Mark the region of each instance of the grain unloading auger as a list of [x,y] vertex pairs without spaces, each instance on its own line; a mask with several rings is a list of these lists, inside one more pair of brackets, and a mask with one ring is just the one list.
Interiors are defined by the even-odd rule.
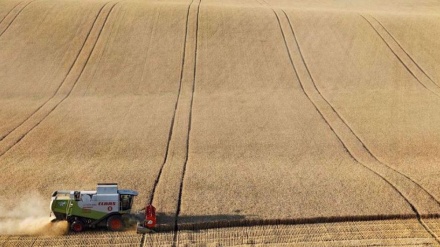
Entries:
[[[96,191],[55,191],[52,196],[51,205],[51,211],[55,217],[54,221],[61,221],[66,220],[70,225],[71,231],[80,232],[86,228],[105,227],[112,231],[119,231],[125,228],[133,218],[131,211],[134,199],[139,193],[133,190],[119,190],[116,183],[98,183]],[[154,219],[150,212],[149,224],[140,223],[143,226],[153,228],[156,221],[154,209]]]

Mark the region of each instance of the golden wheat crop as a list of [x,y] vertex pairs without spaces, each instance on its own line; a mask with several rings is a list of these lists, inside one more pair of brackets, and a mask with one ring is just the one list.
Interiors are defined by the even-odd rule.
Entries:
[[[131,231],[117,234],[92,232],[85,241],[79,236],[0,236],[0,245],[63,245],[71,241],[75,245],[201,244],[245,245],[249,244],[346,245],[375,244],[394,245],[439,244],[437,218],[440,214],[440,154],[440,56],[439,45],[440,3],[429,1],[369,1],[205,0],[127,1],[81,0],[2,0],[0,4],[0,177],[0,229],[6,229],[13,220],[24,219],[29,211],[24,208],[21,214],[11,209],[22,199],[32,204],[30,193],[50,200],[51,191],[63,189],[91,190],[100,182],[117,182],[122,187],[140,192],[133,208],[140,209],[149,201],[157,207],[159,230],[171,232],[154,235],[137,235]],[[21,230],[9,232],[3,234],[39,234]],[[228,226],[229,229],[202,230]],[[340,231],[352,234],[338,237]]]

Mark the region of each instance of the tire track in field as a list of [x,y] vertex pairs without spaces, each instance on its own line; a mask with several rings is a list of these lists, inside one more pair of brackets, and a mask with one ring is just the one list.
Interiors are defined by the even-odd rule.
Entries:
[[[33,2],[37,0],[32,0],[27,2],[25,1],[21,2],[18,4],[10,11],[8,13],[0,22],[0,37],[8,30],[11,25],[25,8],[31,4]],[[20,7],[17,6],[21,5],[20,6]]]
[[177,223],[181,205],[183,188],[183,181],[185,174],[189,153],[189,136],[191,131],[192,119],[193,98],[194,98],[197,49],[198,15],[200,1],[191,0],[186,10],[186,20],[182,18],[185,23],[185,33],[181,35],[185,38],[184,56],[182,56],[181,68],[179,82],[179,94],[175,106],[171,129],[169,132],[165,161],[161,168],[157,177],[148,202],[153,204],[161,214],[167,215],[170,217],[158,217],[157,228],[159,230],[167,229],[171,231],[178,229]]
[[174,235],[173,239],[174,243],[174,246],[177,246],[177,239],[179,227],[178,222],[181,210],[181,205],[183,190],[184,181],[188,160],[189,156],[190,138],[192,123],[193,104],[194,100],[194,95],[196,83],[197,61],[198,39],[198,31],[200,14],[200,10],[201,0],[199,2],[197,8],[196,18],[195,25],[195,45],[193,73],[193,79],[191,97],[188,130],[187,134],[186,151],[186,155],[181,178],[179,190],[178,203],[176,212],[175,223]]
[[[318,88],[309,69],[309,67],[305,61],[290,19],[283,9],[279,9],[282,11],[291,32],[291,43],[290,47],[296,47],[296,52],[291,52],[287,41],[286,36],[281,24],[279,16],[273,8],[263,0],[268,7],[274,12],[281,30],[290,61],[300,83],[302,90],[313,104],[324,120],[340,141],[347,153],[351,156],[358,162],[362,161],[364,163],[369,164],[368,168],[371,168],[375,173],[379,171],[380,176],[389,179],[403,183],[402,187],[417,191],[417,193],[412,192],[411,196],[416,197],[419,200],[410,200],[417,201],[422,199],[428,205],[424,215],[440,215],[440,201],[437,199],[422,186],[405,174],[380,161],[369,149],[361,139],[330,103],[322,94]],[[423,195],[419,199],[416,195]],[[295,55],[295,59],[291,58]]]
[[93,23],[84,40],[77,54],[77,55],[72,63],[69,67],[68,71],[52,96],[48,99],[36,109],[25,119],[15,127],[2,136],[0,136],[0,143],[5,138],[11,133],[21,126],[33,116],[43,107],[50,101],[59,93],[60,89],[65,82],[67,77],[70,73],[71,72],[74,65],[77,61],[84,47],[86,42],[89,37],[95,23],[98,17],[107,3],[105,4],[103,4],[103,5],[98,12]]
[[[432,83],[436,84],[436,86],[440,88],[440,85],[431,78],[426,72],[426,71],[421,68],[421,67],[410,55],[402,46],[397,40],[385,27],[378,19],[371,15],[368,16],[370,17],[378,23],[394,42],[406,55],[412,62]],[[364,16],[363,16],[364,18],[366,17]],[[379,29],[378,30],[379,32]]]
[[[286,35],[277,12],[272,9],[275,14],[282,33],[287,52],[290,53],[289,57],[292,66],[304,92],[320,114],[326,123],[327,123],[346,150],[355,161],[378,176],[395,190],[404,200],[410,207],[415,214],[416,218],[426,231],[440,243],[439,237],[426,225],[422,219],[422,214],[420,208],[429,216],[438,216],[440,203],[427,191],[419,184],[402,173],[383,163],[375,157],[335,109],[321,93],[316,84],[304,58],[290,19],[284,10],[277,10],[282,12],[290,28],[294,43],[297,49],[297,53],[292,53],[290,48],[286,39]],[[296,63],[297,67],[292,59],[293,56]],[[419,202],[417,206],[415,202]],[[414,194],[413,190],[417,191]]]
[[151,204],[153,203],[155,192],[163,171],[164,167],[168,160],[170,143],[173,135],[173,130],[180,97],[182,89],[182,83],[185,63],[187,39],[188,35],[188,24],[189,20],[190,8],[194,1],[195,0],[191,0],[190,4],[188,6],[187,11],[184,40],[183,44],[182,57],[180,73],[178,93],[176,99],[174,107],[173,117],[172,117],[169,131],[167,143],[165,152],[165,156],[162,164],[154,183],[153,188],[148,200],[148,203]]
[[81,76],[99,39],[101,33],[107,22],[108,18],[117,4],[119,2],[107,2],[100,10],[94,21],[92,26],[74,62],[71,66],[66,76],[54,95],[40,107],[18,127],[0,141],[0,157],[1,157],[10,150],[32,131],[54,111],[71,93]]
[[339,113],[331,104],[322,94],[318,88],[313,78],[306,62],[304,58],[293,28],[291,21],[287,14],[282,10],[284,14],[287,19],[293,36],[295,40],[295,44],[297,45],[298,51],[301,57],[302,62],[306,69],[311,82],[313,83],[313,86],[319,95],[326,103],[343,123],[347,128],[352,135],[359,141],[369,156],[371,156],[374,160],[382,165],[387,167],[392,170],[392,171],[401,175],[405,178],[409,180],[426,193],[429,194],[429,197],[436,202],[439,207],[440,205],[440,201],[432,195],[422,186],[405,174],[395,169],[379,160],[373,153],[365,144],[361,139],[358,134],[356,134],[350,126]]
[[0,21],[0,25],[1,27],[2,23],[5,19],[16,7],[22,3],[23,2],[20,2],[15,5],[14,6],[14,7],[9,10],[7,14],[6,12],[6,14]]
[[359,14],[371,27],[395,56],[399,61],[412,76],[426,89],[440,98],[440,88],[438,84],[431,79],[431,78],[415,61],[403,48],[391,34],[377,19],[370,15],[365,15]]

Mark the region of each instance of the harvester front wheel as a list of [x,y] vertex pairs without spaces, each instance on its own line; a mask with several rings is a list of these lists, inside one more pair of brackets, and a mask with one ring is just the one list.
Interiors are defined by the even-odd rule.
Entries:
[[75,221],[71,224],[71,227],[72,231],[76,232],[80,232],[84,230],[84,225],[81,221],[77,220]]
[[116,215],[109,217],[107,221],[107,228],[112,231],[119,231],[123,230],[124,226],[122,219],[119,215]]

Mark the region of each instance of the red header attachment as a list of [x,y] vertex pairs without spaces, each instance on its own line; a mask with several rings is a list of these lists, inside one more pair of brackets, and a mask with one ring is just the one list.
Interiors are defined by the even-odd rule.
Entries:
[[156,208],[150,204],[146,206],[145,211],[145,217],[144,226],[151,229],[152,228],[154,228],[156,224]]

